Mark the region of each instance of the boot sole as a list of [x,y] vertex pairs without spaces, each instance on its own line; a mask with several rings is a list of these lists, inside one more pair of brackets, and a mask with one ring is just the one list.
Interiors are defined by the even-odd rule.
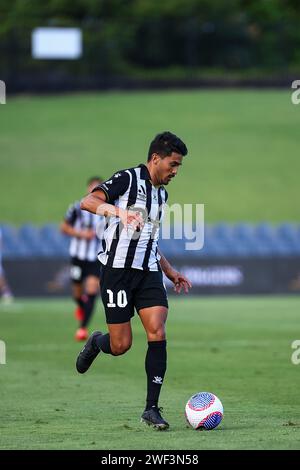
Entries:
[[150,427],[152,427],[158,430],[163,431],[168,429],[169,427],[169,425],[167,424],[155,424],[149,421],[144,419],[145,418],[141,418],[141,423],[143,423]]

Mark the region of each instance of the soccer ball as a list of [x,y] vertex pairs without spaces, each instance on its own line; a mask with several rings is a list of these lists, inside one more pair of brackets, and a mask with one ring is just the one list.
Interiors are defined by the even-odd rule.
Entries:
[[185,414],[187,421],[191,427],[197,430],[209,430],[214,428],[219,425],[223,417],[223,407],[221,401],[214,394],[206,392],[199,392],[191,397],[188,401],[185,408]]

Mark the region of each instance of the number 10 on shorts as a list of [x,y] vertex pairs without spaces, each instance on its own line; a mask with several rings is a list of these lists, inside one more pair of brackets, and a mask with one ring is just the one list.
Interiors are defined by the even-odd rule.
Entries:
[[[107,303],[107,307],[109,307],[113,308],[117,306],[121,308],[124,308],[127,304],[128,303],[127,298],[126,291],[122,290],[118,291],[115,300],[114,297],[115,296],[114,292],[109,289],[107,289],[108,299],[109,297],[109,302]],[[116,304],[115,302],[116,299]]]

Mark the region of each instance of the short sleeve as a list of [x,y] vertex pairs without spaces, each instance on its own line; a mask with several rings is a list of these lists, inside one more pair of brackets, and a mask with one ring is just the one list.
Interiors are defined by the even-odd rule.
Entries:
[[73,226],[78,216],[78,204],[75,203],[70,205],[65,215],[64,220],[69,224]]
[[95,187],[92,192],[99,190],[102,190],[105,194],[108,202],[112,203],[122,195],[125,193],[129,186],[130,181],[130,177],[128,172],[125,170],[116,173],[108,180]]

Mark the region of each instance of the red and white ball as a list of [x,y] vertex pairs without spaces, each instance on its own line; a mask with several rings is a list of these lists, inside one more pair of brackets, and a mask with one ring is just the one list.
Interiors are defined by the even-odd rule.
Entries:
[[223,417],[223,406],[221,402],[217,396],[211,393],[207,392],[199,392],[191,397],[188,401],[185,408],[185,412],[186,418],[191,427],[197,430],[209,430],[217,427],[220,423]]

